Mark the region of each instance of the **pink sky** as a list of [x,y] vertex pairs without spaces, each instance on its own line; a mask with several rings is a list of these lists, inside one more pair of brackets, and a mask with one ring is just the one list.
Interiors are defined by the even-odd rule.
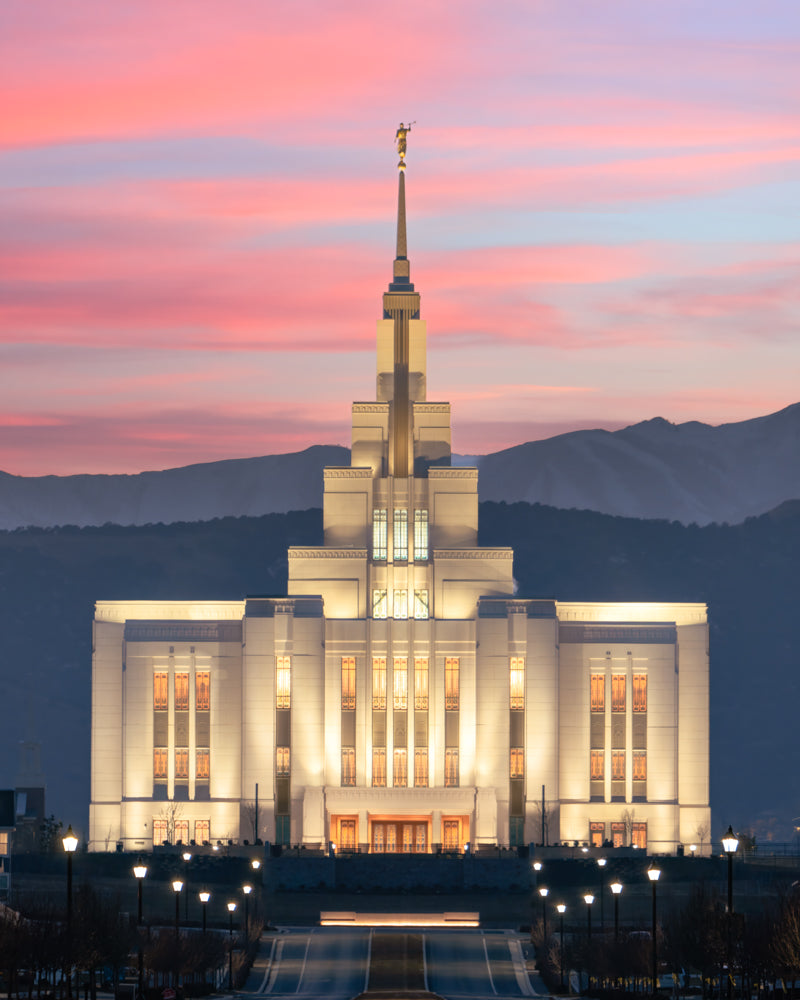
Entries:
[[770,413],[800,399],[800,254],[796,225],[800,209],[800,7],[795,0],[739,1],[548,0],[375,3],[292,0],[141,0],[133,5],[91,0],[4,0],[0,14],[0,470],[21,475],[128,472],[349,442],[349,402],[374,397],[374,335],[393,255],[397,173],[393,138],[398,122],[414,119],[408,155],[409,256],[429,335],[429,398],[453,401],[454,448],[472,455],[582,427],[614,428],[653,417],[723,423]]

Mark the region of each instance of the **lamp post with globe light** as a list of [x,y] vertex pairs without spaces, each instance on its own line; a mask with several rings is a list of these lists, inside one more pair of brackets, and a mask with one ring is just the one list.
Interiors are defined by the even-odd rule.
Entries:
[[174,924],[175,936],[175,954],[174,977],[174,987],[177,988],[179,976],[180,930],[180,895],[184,884],[182,880],[178,879],[174,879],[171,883],[175,899],[175,920]]
[[727,955],[728,971],[727,996],[729,1000],[732,995],[732,979],[733,975],[732,958],[732,935],[733,905],[733,857],[737,850],[739,842],[730,825],[722,840],[723,848],[727,858]]
[[542,901],[543,936],[544,945],[546,948],[547,936],[547,919],[546,900],[550,890],[544,886],[539,886],[538,891]]
[[615,941],[619,941],[619,897],[623,889],[623,885],[618,881],[611,883],[610,888],[614,898],[614,937]]
[[143,997],[143,953],[141,935],[141,928],[143,917],[143,883],[148,871],[148,867],[143,862],[140,857],[133,869],[133,873],[137,882],[137,930],[139,938],[138,957],[138,983],[139,997]]
[[556,907],[560,917],[560,950],[559,954],[560,966],[560,992],[563,994],[565,990],[564,977],[564,914],[566,911],[566,905],[560,902]]
[[79,841],[70,824],[66,833],[62,839],[63,847],[67,857],[67,969],[68,997],[72,997],[72,905],[73,864],[72,859]]
[[192,853],[188,851],[184,851],[182,854],[182,859],[185,864],[184,886],[186,890],[185,895],[185,907],[184,918],[186,923],[188,924],[189,912],[189,895],[188,880],[189,866],[192,859]]
[[604,889],[603,880],[604,870],[607,864],[607,859],[604,857],[597,857],[597,863],[599,871],[599,885],[600,913],[600,928],[601,934],[604,933]]
[[229,913],[229,990],[232,991],[232,983],[233,979],[232,966],[233,942],[233,915],[237,907],[236,901],[229,901],[227,905]]
[[647,870],[647,875],[651,882],[652,886],[652,982],[653,994],[657,993],[658,985],[657,931],[657,884],[660,877],[661,871],[654,863]]
[[245,914],[244,923],[245,941],[249,941],[249,897],[253,890],[253,886],[246,882],[242,887],[242,892],[244,893],[245,901]]

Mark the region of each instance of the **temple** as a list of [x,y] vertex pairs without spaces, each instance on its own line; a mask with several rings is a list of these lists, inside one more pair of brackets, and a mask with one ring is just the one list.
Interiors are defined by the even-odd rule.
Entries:
[[451,465],[450,404],[427,399],[426,326],[411,275],[406,235],[405,136],[401,131],[396,252],[378,323],[375,399],[353,404],[351,466],[324,470],[323,545],[289,549],[288,596],[213,602],[98,601],[94,621],[90,849],[142,850],[164,843],[268,842],[394,853],[468,850],[539,842],[639,847],[658,854],[698,840],[709,825],[709,666],[705,604],[590,603],[519,597],[515,591],[512,549],[478,547],[478,470]]

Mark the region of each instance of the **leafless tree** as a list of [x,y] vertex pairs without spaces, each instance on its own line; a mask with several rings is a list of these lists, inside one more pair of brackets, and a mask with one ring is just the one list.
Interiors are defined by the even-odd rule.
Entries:
[[703,846],[705,841],[708,840],[710,831],[710,825],[708,821],[700,821],[695,828],[695,834],[699,843],[701,857],[703,853]]
[[629,847],[632,843],[632,835],[635,818],[635,809],[624,809],[621,814],[621,822],[623,823],[625,832],[625,845]]
[[176,821],[181,817],[183,810],[182,803],[170,802],[163,806],[160,812],[160,818],[166,821],[167,836],[167,840],[170,844],[174,844],[176,840]]
[[241,827],[242,831],[252,831],[252,841],[256,842],[264,829],[266,816],[266,811],[260,803],[256,806],[256,800],[244,800],[241,805]]
[[542,846],[548,846],[550,837],[551,828],[556,827],[558,810],[558,803],[553,801],[544,801],[544,814],[541,800],[537,800],[532,803],[534,828],[533,834],[534,840],[538,841],[543,835]]

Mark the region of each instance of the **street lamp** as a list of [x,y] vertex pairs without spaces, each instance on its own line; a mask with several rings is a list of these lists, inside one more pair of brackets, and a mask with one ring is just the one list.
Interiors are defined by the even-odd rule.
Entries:
[[185,900],[185,920],[187,924],[189,915],[188,911],[189,907],[188,877],[189,865],[192,859],[192,853],[188,851],[184,851],[182,854],[182,859],[186,865],[185,884],[186,889]]
[[66,833],[62,840],[63,847],[67,857],[67,937],[68,959],[68,997],[72,996],[71,940],[72,936],[72,857],[77,848],[78,840],[70,824]]
[[245,937],[248,941],[249,927],[249,897],[253,890],[253,886],[247,883],[242,886],[242,890],[245,896],[245,921],[244,919]]
[[618,881],[614,881],[610,886],[614,899],[614,936],[616,942],[619,938],[619,897],[623,889],[623,885]]
[[[137,882],[137,896],[138,900],[137,921],[137,928],[141,928],[143,911],[143,881],[147,874],[148,868],[140,858],[132,870]],[[143,954],[141,936],[141,932],[139,932],[138,963],[138,981],[139,997],[143,997]]]
[[558,903],[556,907],[560,917],[560,950],[559,954],[560,962],[560,992],[563,994],[565,990],[564,979],[564,914],[567,906],[563,903]]
[[658,988],[657,969],[658,958],[657,960],[657,883],[660,877],[661,870],[652,863],[647,870],[647,875],[652,884],[652,983],[654,996]]
[[591,907],[595,897],[592,893],[587,893],[582,896],[587,906],[587,932],[588,940],[591,941],[592,933]]
[[538,890],[542,900],[543,933],[543,939],[544,945],[546,948],[547,936],[547,922],[546,901],[549,891],[548,887],[540,886]]
[[730,1000],[732,993],[732,933],[733,905],[733,857],[737,850],[739,842],[730,825],[722,840],[723,848],[727,858],[727,886],[728,890],[727,907],[727,950],[728,974],[727,995]]
[[599,887],[600,909],[600,925],[601,933],[604,933],[604,894],[603,879],[604,869],[607,864],[607,859],[604,857],[597,857],[597,863],[599,870]]
[[211,895],[209,891],[204,890],[199,893],[199,898],[202,905],[202,930],[204,935],[206,934],[207,920],[207,906]]
[[535,861],[533,864],[533,868],[537,873],[541,871],[543,866],[541,861]]
[[171,883],[175,898],[175,954],[174,981],[173,985],[177,988],[179,975],[179,947],[180,893],[183,888],[183,881],[176,878]]
[[227,905],[229,913],[229,991],[232,991],[232,965],[233,943],[233,915],[237,906],[236,902],[230,901]]

